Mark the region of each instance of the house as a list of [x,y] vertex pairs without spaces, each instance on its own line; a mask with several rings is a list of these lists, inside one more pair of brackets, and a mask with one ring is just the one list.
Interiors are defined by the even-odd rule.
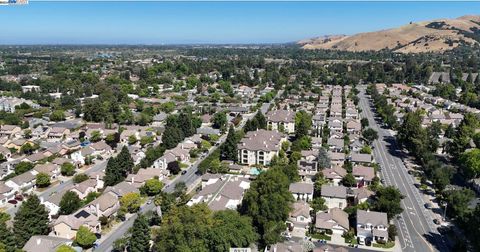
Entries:
[[389,225],[386,213],[371,211],[357,210],[357,225],[356,229],[358,238],[360,242],[360,244],[364,243],[366,239],[371,239],[377,241],[381,240],[386,242],[388,239],[388,232],[387,230]]
[[351,120],[353,121],[349,121],[346,126],[347,130],[347,132],[352,134],[352,133],[356,134],[360,133],[361,129],[361,123],[357,121]]
[[271,131],[261,129],[254,131],[248,132],[241,141],[237,144],[238,154],[238,159],[241,164],[254,165],[260,164],[263,165],[268,165],[273,157],[279,154],[283,142],[286,141],[286,137],[284,134],[277,131]]
[[298,160],[297,163],[297,165],[300,177],[305,181],[307,178],[311,180],[315,175],[318,171],[318,167],[317,169],[318,164],[316,161]]
[[355,178],[357,182],[357,187],[361,187],[370,185],[372,181],[375,176],[375,171],[373,167],[361,166],[354,166],[352,172],[352,174]]
[[72,240],[59,237],[43,235],[35,235],[31,237],[30,238],[24,246],[23,245],[22,251],[29,252],[37,252],[41,251],[44,252],[56,252],[60,246],[65,244],[66,245],[71,246],[72,244]]
[[302,150],[301,152],[302,160],[311,161],[312,161],[316,160],[319,153],[319,151],[317,150]]
[[98,217],[90,213],[83,208],[70,215],[63,215],[59,216],[57,220],[53,223],[53,234],[58,237],[61,237],[67,239],[74,239],[78,230],[81,226],[85,226],[92,232],[97,233],[101,233],[101,225],[98,219]]
[[344,145],[344,141],[343,139],[333,138],[329,138],[327,142],[328,146],[329,146],[329,150],[333,152],[343,152]]
[[66,128],[62,127],[52,127],[52,128],[48,134],[47,137],[48,138],[47,141],[50,142],[59,142],[63,140],[66,136],[70,134],[70,130]]
[[345,114],[346,114],[345,118],[348,120],[352,119],[356,120],[359,119],[359,114],[357,110],[353,108],[347,108]]
[[353,153],[352,153],[350,158],[352,163],[352,164],[367,165],[371,164],[373,160],[373,158],[371,154]]
[[56,177],[60,175],[60,168],[58,165],[51,163],[48,163],[44,164],[40,164],[36,165],[33,169],[37,174],[39,173],[43,173],[49,175],[51,179],[52,180],[58,178]]
[[345,161],[345,154],[341,152],[333,152],[329,151],[328,154],[330,158],[331,162],[333,166],[343,166],[343,165]]
[[13,125],[2,125],[0,128],[0,137],[6,137],[8,138],[19,137],[21,133],[21,129],[19,126]]
[[329,230],[333,233],[342,235],[349,230],[350,226],[349,225],[349,221],[348,214],[340,208],[334,208],[329,209],[325,212],[320,211],[316,214],[315,219],[315,229],[321,232]]
[[159,181],[160,180],[164,179],[165,177],[169,176],[169,171],[165,169],[149,168],[145,168],[147,169],[139,169],[139,171],[135,174],[129,174],[125,180],[125,181],[129,183],[136,188],[140,188],[147,180],[157,177]]
[[91,157],[93,158],[93,156],[95,153],[95,149],[91,148],[90,146],[86,146],[77,151],[72,153],[70,156],[70,157],[74,162],[75,163],[82,165],[84,165],[86,162],[86,158]]
[[75,185],[70,191],[72,191],[76,193],[81,200],[85,199],[89,193],[96,192],[100,189],[98,186],[97,180],[93,179],[89,179]]
[[42,205],[43,203],[49,212],[49,218],[51,219],[59,213],[60,207],[60,203],[62,199],[63,195],[65,195],[65,193],[69,191],[68,187],[67,190],[63,190],[55,193],[48,198],[48,200],[44,200],[43,197],[40,198]]
[[38,152],[33,154],[32,154],[28,156],[23,159],[22,160],[22,161],[27,162],[36,163],[48,157],[46,156],[45,156],[43,152]]
[[289,185],[289,190],[292,194],[294,198],[294,199],[308,202],[312,200],[313,198],[314,186],[312,183],[296,182],[298,183],[293,183]]
[[116,215],[117,211],[119,210],[120,206],[119,200],[116,194],[112,192],[106,192],[104,193],[103,193],[97,198],[88,204],[86,205],[84,209],[90,213],[98,217],[98,218],[103,216],[106,217],[110,217]]
[[190,159],[189,149],[184,149],[180,143],[178,146],[170,150],[165,151],[163,156],[154,161],[153,167],[159,169],[166,169],[169,163],[171,162],[178,161],[184,163],[189,161]]
[[282,131],[286,133],[291,134],[295,132],[295,112],[290,110],[272,110],[267,113],[266,117],[267,123],[268,129]]
[[206,185],[202,187],[201,191],[191,198],[187,205],[190,206],[201,203],[206,203],[212,211],[217,211],[231,209],[236,210],[242,201],[243,197],[245,191],[250,188],[250,179],[240,176],[233,175],[229,175],[225,177],[212,177],[212,181],[204,183]]
[[36,177],[35,176],[31,171],[28,171],[24,173],[14,177],[6,181],[5,184],[6,185],[12,188],[15,192],[19,192],[21,191],[26,192],[30,192],[35,186]]
[[303,230],[303,234],[305,233],[309,225],[312,221],[312,219],[310,215],[310,212],[312,208],[310,207],[309,203],[302,201],[297,201],[292,204],[292,209],[289,214],[289,217],[287,221],[287,226],[291,227],[289,228],[299,229]]
[[324,178],[328,179],[333,185],[338,186],[341,180],[346,176],[347,172],[345,169],[340,166],[333,166],[332,168],[328,169],[323,169],[322,171]]
[[343,186],[322,185],[321,190],[321,197],[325,199],[325,204],[329,209],[334,208],[338,208],[343,209],[348,206],[347,205],[347,188]]
[[348,194],[353,195],[354,199],[354,203],[355,205],[363,203],[369,200],[375,193],[372,191],[371,191],[366,187],[362,187],[360,188],[355,188],[349,189],[349,190]]
[[0,182],[0,205],[7,203],[10,200],[14,199],[15,195],[15,190],[7,185],[3,182]]
[[131,193],[140,193],[139,189],[134,186],[126,181],[125,181],[113,186],[108,186],[103,193],[110,192],[117,196],[117,198],[121,198],[122,197],[126,194]]

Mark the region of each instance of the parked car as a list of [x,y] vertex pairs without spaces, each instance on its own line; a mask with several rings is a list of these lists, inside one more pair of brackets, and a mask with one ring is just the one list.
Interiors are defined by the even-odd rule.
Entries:
[[436,225],[440,225],[441,223],[439,219],[434,219],[433,221]]
[[426,209],[431,209],[432,208],[432,204],[430,203],[425,203],[425,205],[424,205]]
[[8,203],[15,205],[18,203],[16,200],[12,199],[13,200],[9,200]]
[[187,173],[187,170],[183,170],[181,173],[181,175],[183,175]]

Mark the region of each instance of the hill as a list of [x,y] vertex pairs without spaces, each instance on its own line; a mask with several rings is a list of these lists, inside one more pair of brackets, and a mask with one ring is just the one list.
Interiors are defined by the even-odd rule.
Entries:
[[400,27],[373,32],[361,33],[349,36],[343,35],[326,36],[298,41],[297,43],[301,45],[304,49],[329,49],[347,51],[377,51],[387,49],[402,53],[442,52],[451,50],[461,45],[471,45],[480,43],[480,16],[464,16],[454,19],[441,19],[408,24]]

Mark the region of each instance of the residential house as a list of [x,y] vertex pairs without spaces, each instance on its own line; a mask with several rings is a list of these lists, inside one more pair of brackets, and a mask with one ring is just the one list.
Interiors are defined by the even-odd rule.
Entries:
[[71,246],[72,244],[72,240],[59,237],[43,235],[35,235],[30,237],[30,238],[24,246],[23,245],[22,251],[29,252],[54,252],[58,251],[59,247],[63,245],[66,245]]
[[62,215],[57,218],[53,224],[53,234],[58,237],[69,239],[74,239],[78,230],[81,226],[85,226],[92,232],[97,233],[101,233],[101,225],[98,219],[98,217],[90,213],[83,208],[70,215]]
[[292,194],[295,200],[301,201],[305,201],[310,202],[313,198],[314,186],[312,183],[296,182],[298,183],[293,183],[289,185],[289,190]]
[[365,165],[369,165],[372,163],[373,159],[372,155],[371,154],[353,153],[352,153],[350,158],[352,163],[352,164]]
[[323,212],[321,211],[316,214],[315,219],[315,229],[320,232],[325,231],[330,231],[335,234],[340,234],[342,235],[349,230],[350,226],[349,225],[349,221],[348,214],[341,209],[335,207]]
[[22,132],[20,127],[15,125],[2,125],[0,128],[0,137],[4,137],[11,138],[20,137],[21,133]]
[[30,192],[35,186],[36,177],[35,176],[31,171],[28,171],[24,173],[14,177],[10,179],[5,182],[5,185],[12,188],[15,192]]
[[332,168],[328,169],[323,169],[322,171],[324,178],[328,179],[333,185],[338,186],[341,180],[346,176],[347,172],[345,169],[340,166],[333,166]]
[[347,188],[343,186],[322,185],[321,190],[321,197],[325,199],[325,204],[329,209],[336,208],[344,209],[347,205]]
[[9,186],[5,184],[6,183],[2,181],[1,183],[0,181],[0,205],[7,203],[10,200],[14,199],[15,195],[15,190]]
[[305,234],[305,233],[308,229],[309,224],[313,221],[310,215],[310,212],[312,208],[310,207],[309,203],[302,201],[297,201],[292,204],[292,209],[289,214],[289,217],[287,221],[287,225],[291,228],[298,229],[302,231],[299,233]]
[[59,142],[63,140],[64,140],[65,137],[70,134],[70,129],[69,129],[62,127],[52,127],[52,128],[48,134],[47,137],[48,138],[47,141],[50,142]]
[[386,213],[381,212],[371,211],[357,210],[357,225],[356,229],[357,233],[357,236],[361,243],[367,239],[371,239],[377,241],[381,240],[386,242],[388,239],[388,232],[387,230],[389,225]]
[[375,171],[373,167],[361,166],[354,166],[353,169],[352,174],[355,178],[357,182],[357,187],[361,187],[370,185],[372,181],[375,176]]

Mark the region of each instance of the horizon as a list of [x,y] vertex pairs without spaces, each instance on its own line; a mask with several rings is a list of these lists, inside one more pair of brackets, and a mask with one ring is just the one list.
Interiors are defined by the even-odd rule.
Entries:
[[329,35],[349,35],[392,28],[414,22],[445,18],[455,18],[467,15],[477,15],[470,10],[480,9],[480,2],[292,2],[153,2],[149,1],[141,2],[110,1],[96,2],[50,2],[32,1],[26,6],[0,6],[0,22],[10,24],[2,27],[1,45],[135,45],[155,46],[196,45],[202,46],[239,45],[279,45],[293,43],[301,40]]

